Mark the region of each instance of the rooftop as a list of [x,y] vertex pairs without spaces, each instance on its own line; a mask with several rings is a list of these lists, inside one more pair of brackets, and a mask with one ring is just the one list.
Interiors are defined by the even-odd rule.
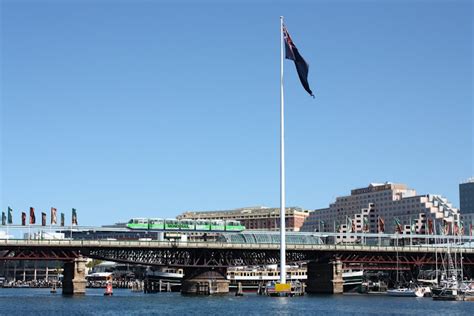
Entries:
[[[224,213],[229,214],[235,215],[246,214],[265,214],[272,213],[279,214],[281,208],[272,208],[261,206],[257,207],[250,207],[227,210],[200,211],[188,211],[184,212],[181,216],[199,215],[214,214]],[[299,207],[287,207],[286,212],[290,211],[309,212]]]

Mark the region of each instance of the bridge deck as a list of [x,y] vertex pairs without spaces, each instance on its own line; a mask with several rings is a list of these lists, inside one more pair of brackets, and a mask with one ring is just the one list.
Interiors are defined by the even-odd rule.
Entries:
[[[29,240],[12,239],[8,240],[0,240],[0,249],[25,248],[49,248],[78,249],[82,248],[95,249],[105,248],[112,249],[207,249],[232,250],[279,250],[279,244],[255,244],[247,243],[245,244],[212,242],[154,241],[122,241],[100,240]],[[286,250],[303,251],[360,252],[374,252],[424,253],[445,252],[449,249],[446,245],[417,245],[395,246],[362,245],[358,244],[316,244],[312,245],[290,244],[286,244]],[[453,252],[470,254],[474,254],[474,248],[472,244],[470,245],[450,245],[449,250]]]

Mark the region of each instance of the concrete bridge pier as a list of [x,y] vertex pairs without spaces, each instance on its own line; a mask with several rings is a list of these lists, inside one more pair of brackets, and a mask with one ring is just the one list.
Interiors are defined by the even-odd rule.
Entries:
[[229,294],[229,283],[231,282],[226,279],[227,268],[188,268],[184,270],[184,277],[182,282],[181,293],[183,294],[206,295]]
[[86,280],[85,276],[86,268],[85,270],[86,258],[80,257],[72,261],[64,263],[63,275],[62,290],[62,295],[84,295],[86,291]]
[[339,259],[335,259],[325,262],[309,262],[307,266],[307,275],[306,292],[310,293],[329,294],[343,294],[343,280],[342,275],[343,271],[342,267],[342,263]]

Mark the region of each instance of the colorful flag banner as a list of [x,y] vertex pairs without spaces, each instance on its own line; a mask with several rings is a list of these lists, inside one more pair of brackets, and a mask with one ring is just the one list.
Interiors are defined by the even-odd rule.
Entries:
[[72,225],[78,225],[77,216],[77,212],[75,208],[72,208]]
[[441,235],[445,235],[445,231],[446,231],[444,226],[445,225],[440,223],[438,224],[439,232]]
[[385,228],[384,225],[384,221],[382,217],[379,217],[378,220],[378,232],[380,233],[384,233]]
[[416,233],[416,227],[417,219],[415,218],[416,219],[412,219],[411,223],[410,232],[413,233],[411,234]]
[[42,219],[42,226],[46,226],[46,221],[47,221],[46,217],[46,213],[44,212],[41,213]]
[[443,234],[448,235],[452,232],[451,226],[451,223],[446,221],[445,220],[445,225],[444,230],[445,228],[445,233]]
[[399,219],[397,218],[394,219],[395,223],[395,232],[402,233],[403,231],[403,229]]
[[63,213],[61,213],[61,217],[60,226],[64,227],[65,225],[65,214]]
[[57,209],[53,207],[51,207],[51,225],[56,225],[57,223]]
[[300,54],[294,43],[291,38],[287,29],[286,26],[283,26],[283,36],[285,47],[285,58],[294,61],[297,72],[301,83],[306,91],[314,98],[313,92],[311,90],[309,86],[308,79],[309,66],[302,56]]
[[26,212],[22,212],[21,216],[21,220],[22,226],[25,226],[26,224]]
[[34,209],[33,207],[30,207],[30,216],[29,223],[31,224],[35,224],[36,220],[35,216]]
[[459,226],[457,222],[454,223],[453,234],[455,235],[459,235]]
[[13,211],[9,206],[8,208],[8,224],[12,224],[13,222]]
[[433,221],[430,217],[428,220],[428,234],[431,234],[429,235],[433,234]]

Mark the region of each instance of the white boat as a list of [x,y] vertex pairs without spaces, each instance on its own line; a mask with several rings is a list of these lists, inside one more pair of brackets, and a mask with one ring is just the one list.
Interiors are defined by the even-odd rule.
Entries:
[[343,289],[344,293],[355,291],[360,291],[362,284],[363,280],[364,272],[363,270],[355,270],[349,269],[351,270],[343,271]]
[[[417,297],[416,293],[414,288],[408,288],[399,286],[398,288],[390,289],[388,289],[386,293],[390,296],[405,297]],[[397,265],[396,284],[400,285],[399,276],[399,265],[398,248],[396,253]],[[397,247],[398,245],[398,238],[397,240]]]
[[[227,278],[230,282],[230,288],[237,288],[238,284],[241,283],[244,291],[255,290],[259,288],[259,284],[266,284],[272,281],[277,283],[280,278],[280,273],[276,266],[268,266],[264,267],[247,267],[229,268],[227,272]],[[344,292],[350,292],[359,289],[362,284],[364,271],[362,270],[354,270],[350,269],[350,270],[343,271],[343,282]],[[292,266],[287,266],[287,280],[290,282],[298,282],[305,283],[307,279],[307,271],[306,267]]]
[[387,290],[386,294],[390,296],[405,297],[417,297],[415,289],[403,288],[398,288],[396,289],[391,289]]
[[418,297],[427,297],[431,296],[431,288],[428,286],[420,286],[415,289],[415,295]]
[[149,269],[146,272],[146,277],[150,279],[158,281],[160,280],[166,283],[167,282],[180,284],[184,276],[183,269],[179,269],[168,267],[163,267],[155,270]]

